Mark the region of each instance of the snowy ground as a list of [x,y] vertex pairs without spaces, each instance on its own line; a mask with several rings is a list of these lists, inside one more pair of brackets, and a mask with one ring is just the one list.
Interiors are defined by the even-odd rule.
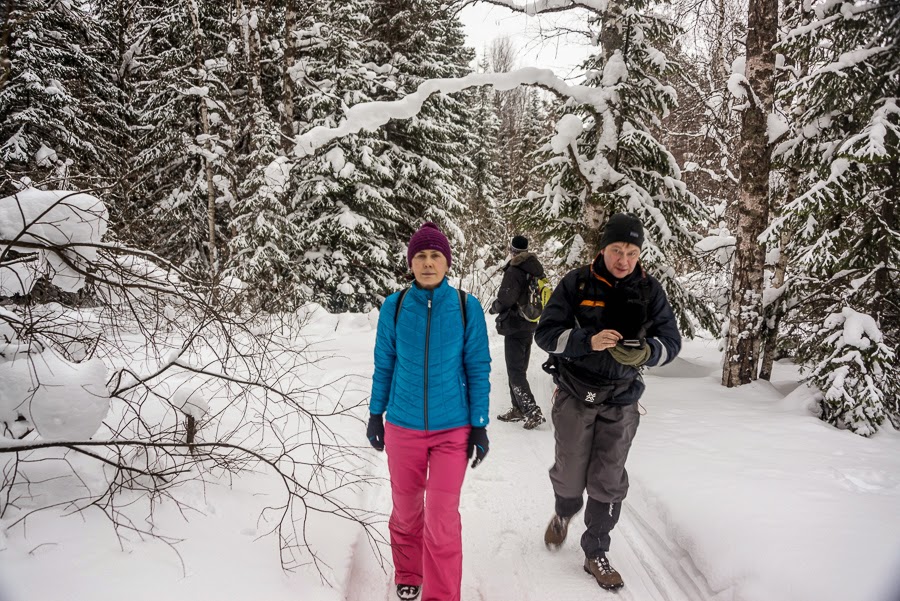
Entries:
[[[719,387],[719,354],[712,342],[689,342],[674,364],[648,373],[643,417],[629,462],[632,485],[609,555],[627,583],[619,593],[604,593],[581,568],[580,521],[573,522],[568,543],[557,553],[548,553],[541,539],[554,505],[547,470],[552,462],[553,438],[549,423],[532,432],[495,421],[489,428],[491,451],[483,466],[468,472],[461,505],[464,542],[463,601],[587,600],[600,598],[651,601],[899,601],[900,592],[900,433],[887,430],[868,440],[820,424],[806,409],[810,393],[797,385],[797,371],[789,364],[778,364],[772,383],[759,382],[733,391]],[[271,478],[262,473],[184,491],[195,510],[185,518],[172,507],[157,507],[151,523],[155,530],[184,540],[171,548],[155,540],[117,539],[102,516],[91,514],[61,517],[67,509],[35,515],[24,528],[9,528],[0,520],[0,601],[264,600],[359,601],[395,599],[389,564],[383,566],[355,527],[335,519],[315,522],[310,533],[327,565],[324,580],[311,566],[286,574],[280,569],[277,547],[259,516],[274,488]],[[355,374],[347,395],[365,397],[374,337],[372,315],[322,316],[304,333],[341,355],[323,362],[316,378],[323,382],[342,374]],[[492,414],[505,410],[508,400],[500,337],[493,337]],[[543,354],[535,346],[530,373],[535,393],[547,415],[553,385],[540,369]],[[387,482],[359,493],[362,506],[390,510]],[[363,422],[341,417],[335,427],[364,444]],[[375,474],[388,475],[383,455],[366,451]]]

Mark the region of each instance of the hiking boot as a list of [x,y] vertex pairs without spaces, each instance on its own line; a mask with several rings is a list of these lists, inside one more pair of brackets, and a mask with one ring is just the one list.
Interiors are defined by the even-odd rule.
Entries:
[[497,418],[499,421],[506,422],[514,422],[523,421],[526,417],[519,408],[513,407],[506,412],[506,413],[498,415]]
[[410,601],[418,598],[421,591],[421,586],[414,585],[398,584],[397,587],[397,595],[400,600]]
[[596,580],[600,587],[606,590],[613,590],[623,587],[624,583],[620,575],[615,569],[610,566],[608,559],[604,556],[599,557],[585,558],[584,571],[592,575]]
[[523,427],[527,430],[531,430],[546,422],[546,420],[543,416],[540,407],[536,406],[530,413],[525,416]]
[[554,514],[545,532],[545,544],[549,550],[554,551],[558,550],[566,539],[568,526],[571,517],[564,517]]

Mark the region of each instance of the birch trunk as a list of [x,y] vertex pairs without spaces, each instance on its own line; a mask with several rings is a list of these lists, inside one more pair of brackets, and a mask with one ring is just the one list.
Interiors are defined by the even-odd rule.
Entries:
[[[213,180],[213,170],[209,157],[205,155],[203,159],[207,191],[208,249],[208,258],[213,277],[218,271],[218,260],[216,246],[216,223],[215,190]],[[200,25],[199,10],[195,0],[185,0],[185,7],[191,22],[194,54],[194,68],[197,74],[198,86],[203,86],[205,82],[203,35]],[[201,130],[203,137],[203,146],[209,146],[211,139],[208,111],[205,97],[199,95],[198,102]]]
[[729,324],[722,382],[727,388],[749,383],[756,378],[760,352],[760,335],[762,323],[762,298],[765,248],[757,240],[767,224],[769,208],[769,178],[771,154],[767,131],[767,119],[772,110],[774,101],[774,56],[773,46],[776,41],[778,18],[778,0],[750,0],[748,19],[746,74],[749,86],[747,104],[742,115],[740,151],[740,200],[738,210],[737,240],[734,262],[729,313]]

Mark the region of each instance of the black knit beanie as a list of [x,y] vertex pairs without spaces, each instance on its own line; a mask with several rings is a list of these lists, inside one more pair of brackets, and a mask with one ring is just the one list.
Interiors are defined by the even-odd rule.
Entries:
[[528,240],[524,236],[518,235],[512,238],[510,245],[510,251],[515,252],[520,252],[528,250]]
[[644,234],[642,225],[639,219],[632,214],[618,213],[611,216],[604,228],[599,245],[600,249],[604,248],[610,244],[616,242],[625,242],[634,244],[640,248],[643,244],[644,240]]

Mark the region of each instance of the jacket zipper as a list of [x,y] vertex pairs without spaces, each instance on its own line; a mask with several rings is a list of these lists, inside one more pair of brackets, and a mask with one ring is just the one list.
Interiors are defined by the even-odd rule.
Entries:
[[425,431],[428,431],[428,377],[429,355],[429,348],[430,328],[432,305],[432,299],[429,298],[427,302],[427,311],[426,334],[424,362],[424,427]]

